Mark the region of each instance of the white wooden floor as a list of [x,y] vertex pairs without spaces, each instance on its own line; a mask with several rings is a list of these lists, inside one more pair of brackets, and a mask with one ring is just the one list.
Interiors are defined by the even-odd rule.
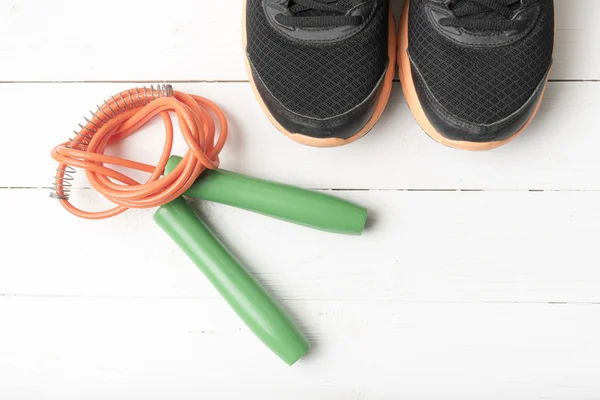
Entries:
[[[0,2],[0,101],[2,132],[0,182],[0,399],[257,399],[266,400],[531,399],[600,400],[600,129],[600,0],[556,0],[558,24],[555,67],[542,110],[526,134],[500,149],[486,153],[467,153],[444,148],[426,137],[408,111],[398,83],[381,122],[367,137],[347,147],[326,150],[308,148],[292,143],[272,127],[257,104],[246,81],[240,35],[241,0],[173,0],[165,2],[106,0],[100,3],[76,0],[48,1],[5,0]],[[215,204],[198,204],[198,208],[222,238],[297,319],[314,346],[309,356],[290,369],[270,353],[243,325],[191,263],[151,220],[152,210],[132,211],[111,220],[93,222],[76,219],[47,197],[55,166],[48,155],[52,146],[68,138],[89,108],[121,89],[170,80],[178,90],[208,96],[224,108],[232,124],[231,138],[222,157],[226,169],[321,190],[335,189],[334,194],[366,205],[373,222],[363,237],[346,237],[317,232]],[[159,123],[120,147],[120,152],[151,163],[161,148],[163,130]],[[92,208],[104,205],[79,174],[73,199]],[[180,139],[177,153],[186,148]]]

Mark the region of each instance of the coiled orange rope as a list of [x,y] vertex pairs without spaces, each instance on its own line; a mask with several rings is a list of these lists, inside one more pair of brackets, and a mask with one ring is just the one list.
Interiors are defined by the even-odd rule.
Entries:
[[[199,96],[190,95],[176,91],[163,98],[160,92],[153,89],[138,88],[122,92],[105,102],[85,125],[75,138],[53,148],[51,155],[59,164],[55,181],[55,196],[68,211],[79,217],[90,219],[101,219],[115,216],[131,208],[147,208],[163,205],[179,197],[189,188],[205,169],[216,169],[219,164],[219,155],[227,138],[227,120],[220,108],[212,102]],[[131,135],[157,115],[162,117],[166,130],[166,138],[164,148],[157,165],[155,166],[103,154],[107,146]],[[65,190],[69,167],[84,169],[92,187],[118,206],[105,211],[91,212],[82,210],[72,205]],[[189,148],[179,165],[167,177],[161,177],[172,150],[173,140],[173,126],[169,111],[177,115],[182,134]],[[141,183],[105,165],[119,166],[146,172],[151,174],[146,183]],[[215,131],[218,120],[219,134]]]

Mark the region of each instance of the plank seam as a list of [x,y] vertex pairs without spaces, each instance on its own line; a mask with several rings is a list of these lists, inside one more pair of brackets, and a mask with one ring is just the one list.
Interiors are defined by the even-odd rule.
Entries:
[[[462,192],[466,193],[477,192],[506,193],[522,192],[527,193],[552,193],[557,192],[572,193],[576,193],[580,192],[585,193],[593,193],[600,192],[600,189],[482,189],[460,188],[433,188],[429,189],[425,188],[342,188],[320,188],[306,188],[309,190],[320,191],[343,192]],[[0,187],[0,191],[21,190],[51,190],[54,188],[47,187],[13,186]],[[72,191],[81,190],[91,190],[94,188],[88,187],[74,187]]]
[[[468,305],[481,305],[485,304],[494,305],[540,305],[563,306],[579,306],[600,305],[600,301],[461,301],[453,300],[449,301],[441,300],[424,301],[410,300],[361,299],[333,298],[286,298],[284,297],[280,300],[291,303],[298,302],[334,302],[357,303],[383,303],[406,304],[445,304]],[[200,300],[205,301],[221,301],[221,297],[204,297],[198,296],[188,297],[166,296],[151,297],[149,296],[119,296],[97,295],[90,295],[30,294],[6,293],[0,293],[0,298],[15,298],[68,299],[124,300],[175,300],[196,301]]]

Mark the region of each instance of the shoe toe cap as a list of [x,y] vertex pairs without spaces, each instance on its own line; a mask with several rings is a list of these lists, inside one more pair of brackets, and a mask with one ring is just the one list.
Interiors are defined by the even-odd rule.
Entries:
[[[252,81],[264,107],[279,126],[278,128],[286,131],[290,134],[297,134],[317,139],[326,139],[331,138],[348,139],[360,132],[362,128],[366,125],[373,115],[384,84],[386,70],[382,75],[380,80],[366,98],[356,101],[356,105],[344,111],[332,116],[320,116],[308,115],[298,109],[307,107],[296,107],[292,104],[285,104],[273,94],[250,62],[250,71],[252,75]],[[314,99],[306,98],[305,102],[313,102],[312,106],[318,107],[318,102],[324,99]]]
[[543,95],[546,86],[548,75],[544,77],[535,90],[517,110],[508,113],[494,121],[470,121],[460,117],[451,112],[438,101],[420,77],[413,73],[413,78],[418,97],[426,117],[439,134],[449,140],[482,143],[506,140],[519,133],[535,113]]

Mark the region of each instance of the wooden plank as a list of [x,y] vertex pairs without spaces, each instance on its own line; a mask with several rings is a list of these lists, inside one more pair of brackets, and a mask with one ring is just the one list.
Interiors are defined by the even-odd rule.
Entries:
[[226,399],[354,400],[458,398],[463,399],[527,399],[572,400],[597,399],[600,392],[600,341],[600,306],[566,306],[542,304],[407,304],[384,302],[292,301],[285,304],[297,317],[314,346],[311,354],[290,369],[265,349],[222,302],[209,300],[180,300],[1,297],[0,302],[0,394],[9,399],[129,399],[133,398]]
[[[362,237],[352,237],[323,233],[231,208],[210,203],[196,205],[219,236],[242,261],[278,298],[297,300],[428,302],[600,302],[600,262],[596,242],[600,234],[600,192],[422,192],[352,191],[333,193],[364,205],[370,210],[370,226]],[[111,220],[87,221],[71,216],[43,190],[2,190],[0,196],[3,246],[0,273],[0,294],[161,298],[219,298],[216,292],[185,256],[152,220],[152,210],[131,211]],[[76,204],[99,210],[103,205],[91,191],[78,191],[74,196]]]
[[[314,188],[373,189],[596,190],[600,190],[600,161],[597,150],[600,146],[600,137],[595,119],[600,109],[600,82],[552,83],[539,114],[526,133],[506,146],[491,152],[473,153],[448,149],[429,139],[415,122],[403,99],[399,85],[395,85],[392,98],[382,118],[370,134],[356,143],[336,149],[317,149],[300,146],[280,134],[269,122],[257,103],[248,83],[214,84],[176,84],[175,89],[208,97],[223,107],[231,123],[231,135],[222,157],[222,167],[251,175]],[[8,168],[0,169],[0,187],[41,187],[51,185],[55,164],[49,157],[50,148],[67,139],[89,109],[114,93],[135,86],[131,83],[113,84],[26,84],[0,85],[0,108],[11,111],[2,118],[3,144],[0,148],[0,157]],[[164,129],[158,121],[145,133],[141,132],[112,151],[153,164],[162,150]],[[174,152],[181,155],[187,148],[178,135]],[[75,182],[79,187],[87,184],[81,172]],[[27,105],[15,103],[16,99],[36,100]]]
[[[241,22],[242,0],[216,1],[174,0],[167,5],[139,0],[132,1],[106,0],[101,5],[74,0],[65,0],[60,2],[24,1],[4,2],[0,7],[0,56],[1,63],[0,81],[91,81],[140,80],[246,80],[241,41]],[[600,3],[596,0],[556,0],[557,30],[555,61],[552,79],[587,80],[600,79],[600,27],[597,22],[600,11]],[[401,8],[402,0],[393,0],[393,5],[398,14]]]

